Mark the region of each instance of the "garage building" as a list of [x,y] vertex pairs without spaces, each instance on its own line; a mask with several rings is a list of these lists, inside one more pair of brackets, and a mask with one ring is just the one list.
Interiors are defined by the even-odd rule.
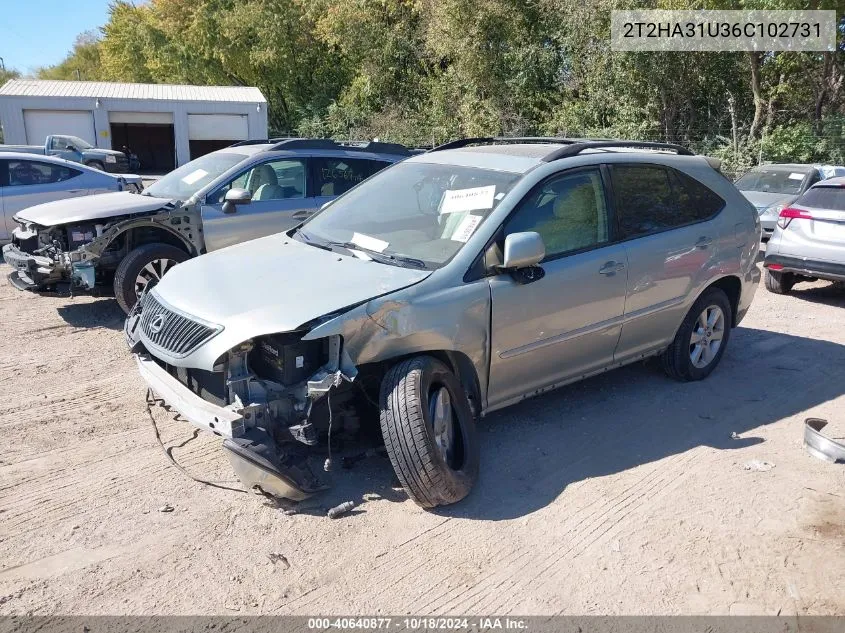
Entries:
[[267,101],[257,87],[172,85],[40,80],[10,80],[0,88],[0,121],[6,144],[43,145],[48,134],[75,135],[100,148],[121,150],[128,148],[138,155],[143,171],[163,173],[194,158],[241,140],[267,138]]

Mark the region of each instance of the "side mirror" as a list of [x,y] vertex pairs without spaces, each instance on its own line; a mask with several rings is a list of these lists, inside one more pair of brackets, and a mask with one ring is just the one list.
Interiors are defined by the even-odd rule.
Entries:
[[222,207],[222,211],[227,214],[235,213],[237,205],[250,203],[252,194],[247,190],[239,188],[232,188],[224,195],[224,202]]
[[545,246],[540,235],[535,232],[521,232],[508,235],[505,240],[502,269],[513,270],[535,266],[545,258]]

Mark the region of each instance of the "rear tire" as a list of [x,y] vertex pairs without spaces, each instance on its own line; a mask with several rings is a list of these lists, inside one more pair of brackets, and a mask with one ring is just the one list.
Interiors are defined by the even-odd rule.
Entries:
[[115,297],[121,308],[128,314],[136,302],[139,293],[147,284],[156,282],[175,265],[188,259],[189,255],[184,251],[174,246],[162,243],[151,243],[139,247],[130,252],[120,263],[116,270],[113,282]]
[[731,305],[725,292],[718,288],[710,288],[697,299],[685,317],[672,343],[664,352],[662,356],[663,367],[668,376],[678,381],[696,381],[707,377],[716,368],[728,344],[733,318]]
[[411,499],[423,508],[431,508],[460,501],[469,493],[478,476],[479,452],[474,421],[465,391],[453,373],[441,362],[430,356],[417,356],[400,362],[389,371],[382,381],[380,396],[380,424],[388,455],[399,480]]
[[792,273],[785,273],[774,271],[767,268],[765,278],[765,285],[768,290],[773,293],[783,295],[789,294],[796,282],[795,277]]
[[86,166],[103,171],[105,171],[105,167],[103,163],[99,161],[90,161],[84,164],[86,165]]

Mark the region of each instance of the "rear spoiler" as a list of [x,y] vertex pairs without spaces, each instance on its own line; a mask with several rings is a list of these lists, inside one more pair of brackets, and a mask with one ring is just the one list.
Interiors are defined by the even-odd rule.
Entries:
[[703,157],[711,168],[721,173],[722,160],[718,158],[707,156],[703,156]]

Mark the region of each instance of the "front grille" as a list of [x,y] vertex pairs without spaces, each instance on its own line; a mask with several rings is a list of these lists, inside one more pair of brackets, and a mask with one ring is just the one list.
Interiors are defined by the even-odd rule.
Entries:
[[179,313],[163,304],[154,294],[147,294],[144,300],[140,325],[147,344],[164,351],[175,358],[186,356],[219,332],[223,328],[207,325]]

